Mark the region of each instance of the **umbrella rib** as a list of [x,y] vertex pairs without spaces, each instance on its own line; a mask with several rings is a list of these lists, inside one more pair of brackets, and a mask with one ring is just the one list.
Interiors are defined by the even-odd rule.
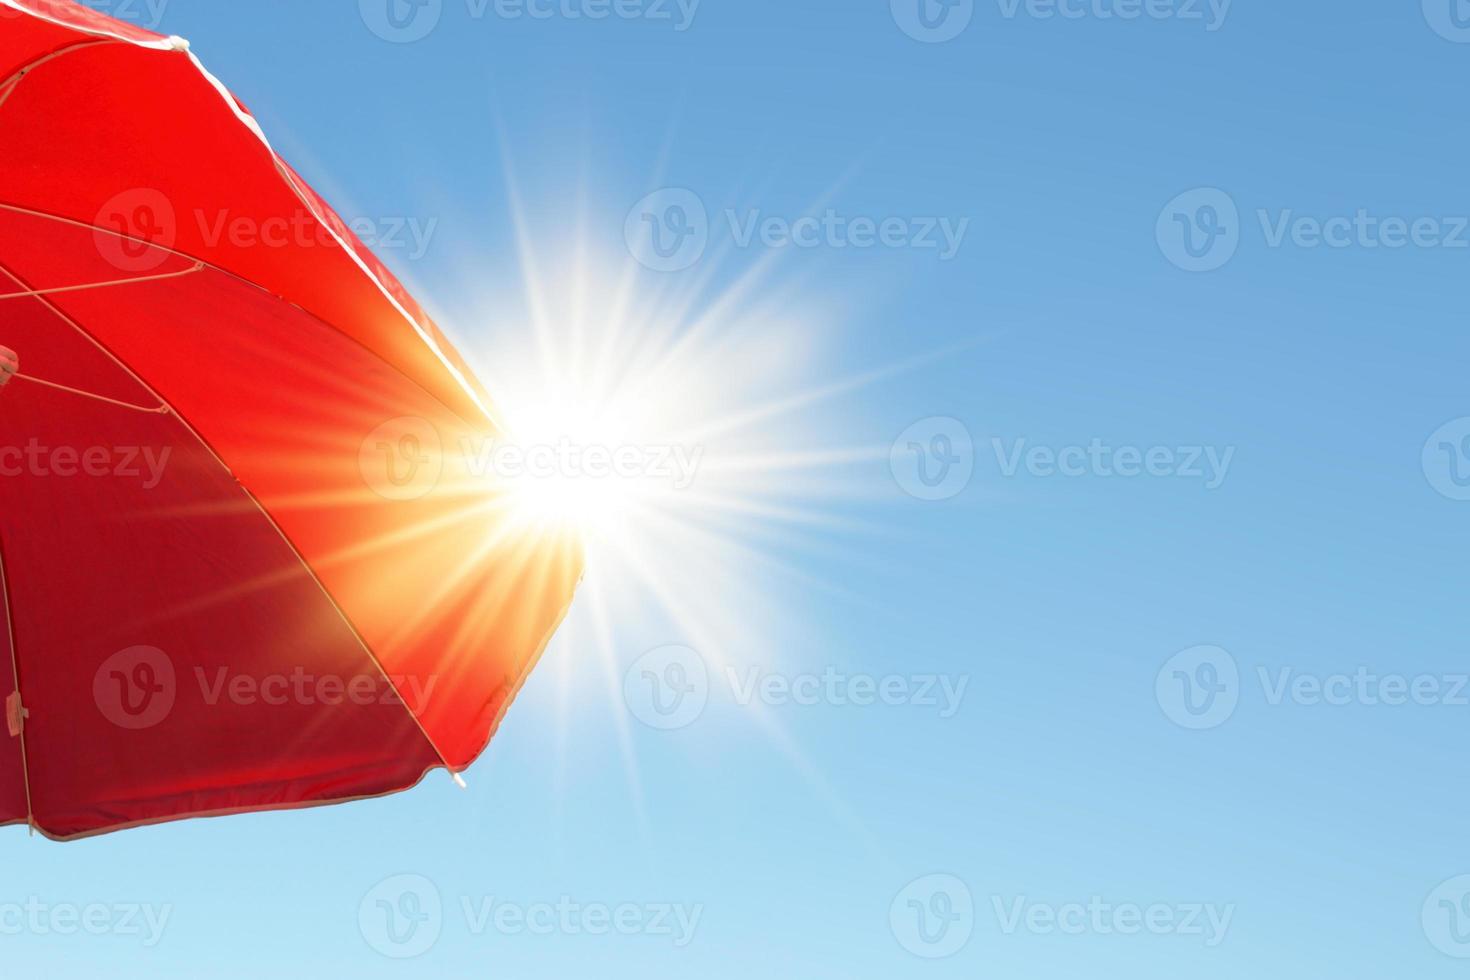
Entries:
[[[159,392],[150,385],[78,322],[45,296],[35,296],[36,300],[44,305],[150,393],[184,428],[235,483],[295,557],[307,575],[317,586],[368,657],[377,668],[423,736],[428,745],[456,782],[462,782],[417,715],[408,703],[377,656],[338,602],[297,547],[295,543],[261,502],[238,478],[208,440]],[[26,282],[0,260],[0,270],[22,285]]]
[[147,276],[133,277],[89,283],[5,293],[0,293],[0,301],[14,299],[83,291],[114,286],[152,282],[186,276],[201,271],[204,267],[203,261],[196,261],[192,267],[184,270]]
[[[10,7],[30,16],[58,24],[70,30],[96,37],[97,41],[79,43],[72,48],[104,43],[125,43],[149,49],[184,53],[208,85],[214,88],[240,123],[257,138],[270,156],[274,167],[289,189],[338,244],[345,254],[414,332],[458,385],[461,391],[492,425],[503,428],[502,421],[494,409],[484,401],[464,373],[445,353],[438,342],[405,307],[356,251],[318,211],[309,194],[305,192],[289,166],[275,150],[256,119],[240,105],[228,88],[193,55],[186,40],[177,36],[151,41],[142,41],[62,22],[19,6],[16,0],[0,0],[0,6]],[[0,91],[0,104],[10,94]]]
[[0,83],[0,106],[4,105],[27,75],[43,65],[83,48],[122,43],[110,38],[97,39],[77,41],[53,50],[29,62]]
[[[9,596],[6,565],[4,558],[3,539],[0,539],[0,603],[7,620],[7,629],[16,696],[20,696],[20,684],[17,646],[15,640],[14,615]],[[24,718],[22,713],[19,735],[23,779],[25,790],[27,813],[27,823],[33,835],[36,828],[29,777],[28,756]]]
[[[181,271],[93,283],[41,289],[36,289],[0,294],[0,300],[37,297],[90,290],[112,286],[151,282],[181,277],[195,273],[203,269],[204,263],[196,261],[192,267]],[[156,407],[142,406],[28,375],[18,374],[16,378],[53,389],[124,408],[151,414],[166,414],[169,410],[164,404]]]
[[[189,253],[84,221],[14,204],[0,200],[0,210],[51,221],[112,236],[131,243],[146,245],[182,259],[201,264],[203,268],[221,274],[288,303],[290,301],[244,276]],[[417,380],[358,339],[343,331],[312,311],[291,302],[292,307],[300,310],[317,322],[362,350],[375,360],[413,386],[454,418],[468,427],[475,427],[462,414]]]
[[165,405],[150,407],[123,401],[80,389],[24,374],[15,374],[14,379],[24,381],[107,404],[147,414],[166,414],[171,410]]

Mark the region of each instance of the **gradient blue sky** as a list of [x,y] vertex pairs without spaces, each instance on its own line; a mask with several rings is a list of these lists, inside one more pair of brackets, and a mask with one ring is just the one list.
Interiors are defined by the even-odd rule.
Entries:
[[[1456,498],[1470,429],[1435,430],[1470,415],[1464,103],[1470,91],[1470,47],[1448,4],[1285,3],[1156,1],[1130,20],[1124,0],[1036,4],[962,0],[942,44],[911,38],[915,11],[880,0],[702,0],[691,23],[620,17],[532,19],[444,0],[434,30],[412,44],[383,40],[355,2],[168,0],[158,30],[179,35],[255,112],[277,145],[347,216],[435,223],[428,247],[381,250],[476,360],[518,323],[484,321],[486,304],[514,308],[520,275],[505,167],[513,163],[528,230],[545,245],[540,274],[555,284],[569,239],[630,266],[623,225],[633,203],[665,187],[692,190],[711,216],[709,252],[688,271],[639,273],[646,288],[715,296],[776,251],[778,284],[826,310],[818,376],[836,380],[940,351],[940,356],[815,404],[800,425],[877,451],[842,471],[850,492],[813,502],[845,522],[779,537],[776,549],[811,580],[771,590],[775,629],[740,659],[798,671],[968,679],[954,716],[920,705],[771,705],[798,754],[783,749],[718,683],[696,725],[658,732],[581,688],[559,707],[556,672],[597,674],[585,651],[556,644],[461,793],[440,773],[408,795],[349,806],[159,826],[62,846],[9,833],[2,902],[167,905],[169,923],[150,949],[135,935],[4,935],[6,971],[56,976],[669,977],[1026,977],[1461,976],[1470,946],[1445,925],[1470,870],[1464,758],[1465,593],[1470,504]],[[554,902],[701,905],[694,941],[680,949],[667,937],[474,932],[460,901]],[[740,247],[720,215],[796,216],[831,208],[847,218],[969,221],[959,250]],[[1005,927],[1009,909],[1090,903],[1230,909],[1224,938]],[[908,427],[935,416],[959,420],[973,439],[973,478],[958,495],[930,503],[902,492],[886,449]],[[383,957],[358,919],[373,888],[401,874],[426,877],[445,903],[438,940],[415,960]],[[1122,477],[1088,459],[1072,477],[1004,458],[1025,447],[1170,448],[1175,467],[1197,448],[1233,454],[1218,487],[1187,474]],[[962,880],[974,903],[968,943],[944,960],[914,956],[905,886],[932,873]],[[1438,683],[1435,703],[1390,705],[1353,691],[1342,705],[1272,691],[1281,675],[1323,680],[1360,670]],[[1359,215],[1421,224],[1419,242],[1392,248],[1372,229],[1314,248],[1310,223]],[[660,644],[690,642],[665,621],[639,613],[612,624],[620,671]],[[1197,689],[1199,657],[1209,658],[1234,713],[1210,716]],[[642,790],[630,789],[617,731],[627,724]],[[147,23],[138,0],[110,9]]]

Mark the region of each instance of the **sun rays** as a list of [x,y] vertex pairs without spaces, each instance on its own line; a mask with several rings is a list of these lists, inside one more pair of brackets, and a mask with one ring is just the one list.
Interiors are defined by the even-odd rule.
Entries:
[[[849,515],[851,502],[883,498],[880,464],[889,446],[873,433],[845,431],[833,407],[854,391],[913,365],[901,365],[835,378],[826,366],[841,323],[796,284],[773,288],[776,261],[766,255],[737,273],[726,289],[712,291],[713,269],[682,279],[648,272],[622,252],[599,252],[584,229],[562,243],[536,241],[525,203],[511,186],[511,205],[519,262],[520,296],[489,288],[482,276],[453,316],[439,316],[466,350],[506,429],[500,448],[572,447],[627,464],[586,472],[586,457],[535,476],[507,472],[497,448],[481,451],[475,468],[508,488],[507,512],[548,535],[575,535],[586,553],[584,582],[542,668],[554,682],[560,788],[566,786],[566,715],[587,697],[605,699],[636,820],[646,831],[644,787],[632,729],[637,723],[624,701],[624,671],[658,637],[696,650],[714,678],[735,662],[790,660],[785,624],[796,618],[801,593],[842,589],[807,568],[810,551],[867,529]],[[769,709],[750,704],[748,726],[786,756],[845,826],[854,820]]]

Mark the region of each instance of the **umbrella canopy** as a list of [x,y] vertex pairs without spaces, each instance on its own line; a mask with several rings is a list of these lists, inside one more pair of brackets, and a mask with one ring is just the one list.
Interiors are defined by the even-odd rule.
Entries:
[[160,37],[65,0],[0,0],[0,348],[0,554],[0,683],[9,733],[0,732],[0,823],[23,823],[59,840],[161,820],[337,802],[403,790],[440,765],[457,774],[479,755],[567,608],[582,567],[579,547],[516,521],[494,479],[478,470],[476,448],[500,435],[490,400],[447,339],[337,215],[274,152],[251,116],[177,38]]

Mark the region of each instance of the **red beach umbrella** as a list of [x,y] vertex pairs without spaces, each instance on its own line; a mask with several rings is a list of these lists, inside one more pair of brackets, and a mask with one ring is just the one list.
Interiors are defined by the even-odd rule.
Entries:
[[160,37],[66,0],[0,0],[0,504],[0,688],[9,732],[0,732],[0,820],[64,839],[177,818],[298,807],[376,796],[408,788],[437,766],[459,774],[486,747],[508,705],[566,611],[582,566],[577,546],[516,522],[495,482],[476,472],[473,448],[499,435],[489,398],[447,339],[345,224],[272,149],[251,115],[176,38]]

